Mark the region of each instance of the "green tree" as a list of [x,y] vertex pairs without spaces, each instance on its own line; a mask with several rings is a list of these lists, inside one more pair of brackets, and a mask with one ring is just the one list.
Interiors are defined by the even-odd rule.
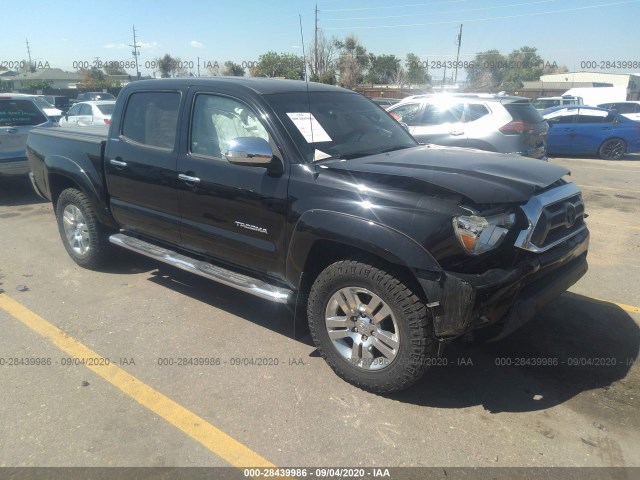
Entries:
[[82,82],[86,88],[95,89],[101,89],[113,87],[113,81],[107,77],[104,72],[96,67],[92,67],[88,69],[82,69],[78,71],[82,78]]
[[332,84],[336,84],[336,74],[335,59],[338,49],[338,42],[336,38],[327,39],[322,30],[318,30],[317,41],[317,46],[315,40],[310,44],[309,49],[310,54],[308,63],[311,81]]
[[369,68],[364,80],[373,85],[378,84],[390,84],[394,82],[401,67],[400,64],[400,59],[393,55],[375,55],[371,53],[369,55]]
[[50,88],[53,84],[53,82],[48,80],[35,80],[27,82],[24,86],[24,88],[29,89],[38,90],[42,90]]
[[483,52],[477,53],[470,67],[466,68],[467,76],[467,81],[472,88],[485,88],[492,90],[500,86],[506,69],[507,60],[497,49],[493,49]]
[[428,83],[432,80],[427,73],[426,67],[417,55],[413,53],[408,53],[405,60],[406,74],[406,82],[410,85],[420,85]]
[[224,64],[225,68],[223,72],[223,76],[245,76],[245,70],[242,66],[231,61],[226,61]]
[[369,59],[366,49],[359,41],[355,35],[349,35],[342,41],[337,41],[335,45],[339,48],[340,52],[337,64],[337,68],[339,72],[339,83],[349,88],[353,88],[364,80],[364,75],[369,64]]
[[286,53],[277,54],[276,52],[270,51],[259,56],[258,64],[252,69],[251,76],[262,77],[280,77],[288,79],[304,80],[304,61],[303,57],[292,54]]
[[120,67],[120,63],[121,62],[113,60],[115,61],[109,61],[105,62],[103,70],[108,75],[126,75],[127,73],[124,69]]
[[163,57],[156,59],[157,64],[162,78],[165,78],[181,76],[187,76],[187,71],[183,68],[181,59],[178,57],[173,57],[166,53]]

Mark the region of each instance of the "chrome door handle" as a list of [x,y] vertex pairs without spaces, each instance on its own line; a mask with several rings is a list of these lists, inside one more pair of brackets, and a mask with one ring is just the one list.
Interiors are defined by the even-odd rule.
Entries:
[[450,135],[455,136],[459,136],[464,134],[464,132],[462,131],[452,131],[451,130]]
[[18,132],[19,131],[15,128],[10,128],[5,131],[10,134],[14,134]]
[[200,178],[183,174],[178,174],[178,178],[186,182],[194,183],[198,183],[201,181]]
[[127,163],[119,160],[114,159],[110,159],[110,163],[115,166],[118,167],[126,167],[127,165]]

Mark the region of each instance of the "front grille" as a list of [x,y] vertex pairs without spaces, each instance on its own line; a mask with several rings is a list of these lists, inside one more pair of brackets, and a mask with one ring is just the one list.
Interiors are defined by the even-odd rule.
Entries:
[[519,248],[535,252],[543,252],[568,239],[587,228],[584,219],[585,209],[580,191],[574,183],[568,183],[546,191],[533,197],[521,208],[528,220],[528,227],[520,232],[515,244]]

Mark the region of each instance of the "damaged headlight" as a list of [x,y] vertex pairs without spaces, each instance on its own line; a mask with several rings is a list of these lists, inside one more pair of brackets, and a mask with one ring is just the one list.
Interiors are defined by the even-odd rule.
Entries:
[[504,239],[508,232],[510,227],[515,223],[515,214],[510,214],[505,213],[484,217],[472,215],[473,216],[458,216],[453,218],[453,225],[455,233],[462,247],[468,254],[475,255],[479,255],[498,247]]

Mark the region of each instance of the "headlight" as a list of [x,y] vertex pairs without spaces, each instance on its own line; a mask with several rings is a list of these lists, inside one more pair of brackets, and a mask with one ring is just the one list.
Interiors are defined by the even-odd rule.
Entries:
[[504,239],[508,232],[510,227],[515,223],[515,214],[505,214],[507,213],[485,217],[475,216],[459,216],[453,218],[453,227],[460,244],[467,253],[473,255],[479,255],[498,247]]

